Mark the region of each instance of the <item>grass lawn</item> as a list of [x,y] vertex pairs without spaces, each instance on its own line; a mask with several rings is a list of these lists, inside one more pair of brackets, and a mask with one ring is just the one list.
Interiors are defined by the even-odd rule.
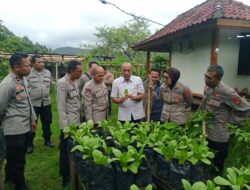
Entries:
[[[38,124],[36,136],[34,140],[34,152],[31,154],[26,154],[26,164],[25,173],[26,181],[29,187],[33,190],[70,190],[72,187],[63,188],[61,184],[62,184],[61,176],[59,176],[59,151],[58,147],[59,143],[59,133],[60,135],[59,123],[57,114],[56,101],[55,92],[52,88],[52,104],[53,118],[53,122],[51,126],[52,132],[52,142],[57,145],[55,148],[51,148],[44,146],[44,140],[42,136],[42,131],[40,121]],[[117,116],[117,106],[112,104],[113,108],[111,118],[109,119],[116,120]],[[12,185],[7,184],[5,189],[10,190],[14,189]]]

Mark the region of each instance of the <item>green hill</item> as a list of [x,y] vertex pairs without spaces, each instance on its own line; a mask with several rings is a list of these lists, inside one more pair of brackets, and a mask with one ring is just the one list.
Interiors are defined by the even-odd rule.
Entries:
[[89,53],[90,51],[90,49],[72,48],[74,47],[59,47],[61,48],[54,49],[53,52],[56,53],[61,54],[76,55],[85,55]]
[[41,45],[37,43],[33,43],[27,36],[21,37],[17,36],[5,26],[4,26],[2,21],[0,19],[0,51],[12,53],[13,52],[23,52],[32,53],[36,52],[41,53],[51,53],[52,51],[52,50],[43,45]]

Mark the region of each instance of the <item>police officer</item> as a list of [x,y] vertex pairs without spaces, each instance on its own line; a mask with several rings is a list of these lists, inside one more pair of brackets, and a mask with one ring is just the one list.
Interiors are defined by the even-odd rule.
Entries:
[[103,79],[105,72],[103,68],[99,66],[97,66],[93,68],[92,73],[93,79],[88,82],[84,87],[84,88],[82,92],[84,109],[86,114],[86,121],[91,120],[93,120],[94,124],[97,125],[99,121],[102,121],[107,119],[108,105],[109,105],[108,100],[108,90],[106,86],[103,81]]
[[[86,72],[79,78],[78,83],[78,89],[81,96],[81,93],[85,84],[92,79],[92,70],[96,65],[97,67],[98,63],[94,61],[91,61],[88,65],[88,72]],[[82,122],[86,121],[86,117],[84,109],[82,109],[81,112],[81,122]]]
[[78,84],[79,88],[79,92],[81,93],[85,84],[92,79],[92,75],[91,72],[92,74],[92,69],[96,66],[98,66],[98,63],[94,61],[91,61],[88,65],[89,70],[87,71],[89,72],[85,72],[79,79]]
[[103,68],[105,72],[105,74],[103,80],[106,86],[107,86],[108,94],[109,105],[108,114],[111,115],[112,106],[111,105],[111,96],[112,84],[114,79],[114,75],[109,71],[107,70],[106,66],[103,66]]
[[57,107],[60,125],[61,130],[60,139],[60,156],[59,161],[60,169],[60,173],[63,179],[62,185],[67,186],[69,182],[69,159],[67,153],[67,138],[64,137],[63,129],[74,123],[78,125],[80,124],[80,97],[77,86],[77,79],[79,79],[82,73],[82,68],[81,63],[76,60],[73,60],[69,62],[66,75],[62,78],[58,80],[57,85]]
[[168,69],[163,72],[164,82],[160,88],[161,92],[161,96],[164,102],[163,108],[161,116],[161,121],[164,122],[173,122],[179,125],[184,125],[186,121],[187,117],[187,109],[191,107],[192,103],[192,93],[190,89],[185,85],[182,83],[178,81],[180,77],[180,72],[177,68],[171,67],[168,68]]
[[[146,82],[145,83],[144,87],[145,91],[143,102],[143,106],[146,114],[146,117],[147,121],[160,121],[163,106],[163,102],[161,98],[160,90],[161,84],[160,77],[161,73],[160,69],[156,68],[152,68],[150,71],[150,75]],[[148,113],[150,110],[150,116],[149,113]],[[149,116],[150,118],[147,117]]]
[[[31,63],[33,67],[32,66],[31,72],[28,78],[30,90],[30,95],[33,106],[38,119],[39,115],[40,117],[42,125],[42,126],[44,141],[44,145],[49,147],[53,147],[55,146],[51,141],[50,136],[51,138],[51,130],[50,125],[52,121],[51,101],[50,94],[50,86],[52,82],[51,74],[50,71],[44,68],[44,62],[43,58],[39,55],[34,55],[31,59]],[[27,152],[30,153],[33,151],[33,140],[35,136],[35,133],[31,132],[30,131],[28,143]]]
[[213,117],[208,123],[209,127],[206,129],[207,135],[208,145],[211,149],[215,150],[215,158],[213,159],[213,163],[217,169],[218,174],[222,174],[224,166],[224,162],[228,154],[228,144],[229,134],[225,124],[229,123],[238,124],[245,118],[247,113],[250,109],[250,104],[243,99],[231,88],[227,85],[221,81],[224,71],[222,67],[218,65],[209,66],[205,75],[205,81],[204,98],[201,107],[203,110],[214,113]]
[[31,69],[30,66],[30,62],[27,54],[21,53],[16,53],[11,56],[9,60],[11,69],[11,73],[1,82],[0,87],[0,115],[1,125],[4,129],[5,140],[7,145],[6,156],[7,161],[5,171],[5,181],[15,184],[15,190],[27,190],[29,189],[25,183],[24,171],[25,165],[25,158],[27,147],[27,140],[28,134],[31,129],[35,130],[36,125],[35,120],[36,120],[36,116],[32,106],[28,91],[28,83],[25,76],[29,75]]

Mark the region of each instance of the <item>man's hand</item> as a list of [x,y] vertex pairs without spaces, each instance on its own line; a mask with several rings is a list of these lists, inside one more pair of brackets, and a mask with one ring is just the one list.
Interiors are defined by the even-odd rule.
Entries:
[[36,132],[36,122],[34,121],[32,121],[31,126],[31,130],[32,132]]
[[125,102],[128,98],[128,94],[127,96],[123,96],[119,98],[120,102],[118,103],[122,103]]
[[130,94],[126,96],[128,96],[128,98],[130,98],[132,100],[136,101],[140,101],[143,97],[143,94],[139,93],[137,94],[139,95],[134,96]]
[[129,99],[130,98],[132,100],[137,100],[137,96],[134,96],[130,94],[127,95]]

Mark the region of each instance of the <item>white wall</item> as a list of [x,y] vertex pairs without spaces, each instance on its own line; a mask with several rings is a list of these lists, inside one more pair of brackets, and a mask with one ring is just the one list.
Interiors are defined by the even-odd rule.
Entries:
[[211,47],[212,32],[210,31],[202,31],[202,32],[191,35],[193,40],[194,49],[196,49],[194,51],[186,55],[184,55],[179,52],[179,48],[178,46],[179,40],[177,40],[173,42],[172,60],[172,66],[178,68],[181,72],[181,76],[180,81],[187,85],[191,88],[192,92],[203,94],[204,86],[205,85],[204,80],[204,73],[205,73],[208,66],[210,65]]
[[[250,76],[237,76],[238,63],[239,49],[239,41],[240,40],[235,37],[240,34],[241,31],[237,30],[221,29],[220,32],[219,50],[218,55],[218,64],[221,65],[224,69],[224,76],[222,80],[227,84],[232,87],[238,87],[239,89],[246,88],[250,91]],[[250,32],[250,30],[248,31],[243,31],[246,32]]]
[[[195,50],[191,53],[184,55],[179,52],[179,48],[178,46],[179,40],[175,40],[173,43],[172,62],[172,66],[177,67],[181,72],[181,77],[180,81],[189,86],[193,92],[203,94],[204,84],[204,74],[207,68],[210,64],[211,51],[212,37],[212,31],[205,31],[193,34],[192,37]],[[250,76],[238,76],[237,73],[238,64],[239,48],[239,39],[235,38],[243,31],[230,29],[220,29],[220,35],[218,57],[218,64],[224,68],[224,76],[222,80],[227,84],[232,87],[237,87],[241,90],[243,88],[247,88],[250,92]],[[244,31],[245,32],[250,32],[250,31]]]

